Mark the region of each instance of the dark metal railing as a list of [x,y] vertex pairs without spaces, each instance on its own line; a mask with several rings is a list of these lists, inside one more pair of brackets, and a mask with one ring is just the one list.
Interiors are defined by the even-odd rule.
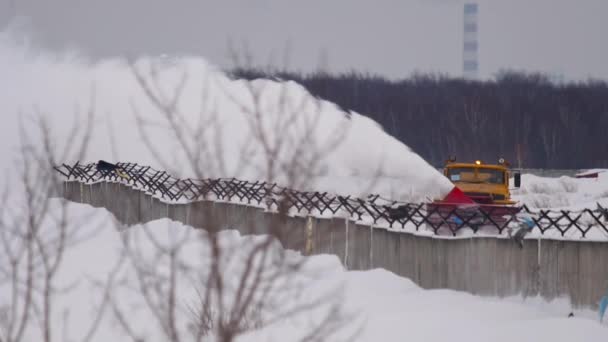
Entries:
[[358,221],[370,221],[377,225],[387,225],[392,228],[405,228],[408,224],[417,230],[424,228],[430,229],[436,234],[448,233],[454,235],[463,228],[470,229],[474,232],[492,230],[502,234],[517,221],[518,213],[528,214],[542,235],[552,230],[557,230],[561,236],[565,236],[567,232],[578,231],[584,239],[592,229],[597,229],[608,241],[608,209],[603,207],[598,203],[596,208],[588,208],[578,211],[531,209],[524,205],[506,214],[499,208],[469,208],[465,209],[455,206],[438,206],[427,203],[408,203],[388,200],[376,195],[360,198],[330,194],[326,192],[315,192],[299,191],[282,187],[274,183],[244,181],[232,178],[228,179],[178,179],[166,172],[132,163],[117,163],[118,171],[98,170],[96,163],[83,164],[77,161],[74,165],[63,164],[54,168],[68,181],[77,181],[85,183],[92,183],[101,181],[120,182],[165,200],[174,201],[188,201],[209,200],[235,202],[252,205],[264,206],[270,209],[282,208],[301,214],[324,214],[329,213],[333,216],[346,216]]

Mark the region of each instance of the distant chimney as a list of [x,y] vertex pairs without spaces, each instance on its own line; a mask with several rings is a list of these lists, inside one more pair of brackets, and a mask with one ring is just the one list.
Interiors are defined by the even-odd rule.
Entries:
[[464,3],[463,28],[463,77],[470,79],[476,79],[478,76],[478,39],[477,35],[478,29],[477,19],[478,15],[478,5],[475,3]]

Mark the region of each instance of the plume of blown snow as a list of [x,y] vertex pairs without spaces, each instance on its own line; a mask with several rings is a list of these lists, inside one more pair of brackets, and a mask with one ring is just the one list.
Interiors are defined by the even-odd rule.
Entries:
[[[308,190],[316,190],[360,196],[375,193],[394,199],[411,201],[440,196],[452,188],[450,182],[411,149],[386,133],[376,122],[357,113],[345,113],[333,103],[315,98],[298,83],[269,80],[234,80],[201,57],[144,57],[130,64],[118,59],[90,62],[73,53],[54,55],[15,43],[7,34],[0,34],[0,90],[4,95],[0,154],[5,161],[12,160],[19,138],[17,129],[20,119],[26,128],[32,125],[26,118],[29,114],[41,114],[49,120],[58,142],[65,138],[74,120],[84,118],[91,109],[96,113],[93,134],[86,161],[104,160],[141,163],[169,171],[180,177],[234,177],[250,180],[267,180]],[[164,116],[163,106],[180,115],[177,125],[183,129],[177,135]],[[160,106],[152,101],[141,84],[162,101]],[[305,170],[303,179],[295,180],[291,169]],[[192,155],[198,156],[193,164]]]

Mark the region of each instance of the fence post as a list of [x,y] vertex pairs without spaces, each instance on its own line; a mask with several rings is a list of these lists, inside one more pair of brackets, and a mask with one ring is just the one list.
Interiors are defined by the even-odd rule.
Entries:
[[345,247],[344,262],[344,266],[347,270],[348,268],[348,253],[349,245],[348,247],[349,235],[349,220],[347,217],[345,220],[345,232],[346,230],[345,239]]
[[306,244],[305,251],[306,255],[311,255],[312,253],[314,248],[313,243],[313,227],[312,220],[311,216],[308,216],[307,220],[306,229]]
[[373,235],[374,225],[373,222],[370,226],[370,242],[369,261],[369,269],[371,269],[374,264],[373,261],[373,246],[374,244],[373,239]]

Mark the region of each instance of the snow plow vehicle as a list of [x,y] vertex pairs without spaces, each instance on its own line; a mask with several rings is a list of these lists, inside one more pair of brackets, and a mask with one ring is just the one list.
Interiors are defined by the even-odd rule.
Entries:
[[514,179],[514,187],[520,187],[521,181],[521,173],[510,170],[509,165],[502,157],[497,164],[486,164],[479,160],[472,163],[462,162],[456,162],[455,158],[450,158],[444,167],[443,174],[454,184],[454,188],[442,200],[435,200],[427,204],[428,220],[436,232],[441,228],[447,228],[454,234],[460,228],[466,226],[476,231],[482,227],[489,226],[502,231],[513,216],[517,214],[521,209],[511,198],[509,186],[511,174]]

